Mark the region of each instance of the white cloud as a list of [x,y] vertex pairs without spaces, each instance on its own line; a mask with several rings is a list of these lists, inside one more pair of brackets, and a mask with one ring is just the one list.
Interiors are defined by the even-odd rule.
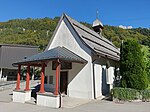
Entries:
[[130,26],[127,26],[127,29],[132,29],[134,27]]
[[126,29],[132,29],[134,27],[130,26],[127,26],[119,25],[119,28]]

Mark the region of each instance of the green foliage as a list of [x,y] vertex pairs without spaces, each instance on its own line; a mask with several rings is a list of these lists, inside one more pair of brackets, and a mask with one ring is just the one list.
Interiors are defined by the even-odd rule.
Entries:
[[122,76],[121,83],[122,87],[124,87],[136,89],[142,90],[147,88],[148,84],[147,75],[146,76],[145,66],[144,64],[143,55],[141,51],[141,47],[135,39],[128,39],[124,41],[121,47],[120,64],[120,75]]
[[135,28],[131,30],[141,33],[139,34],[142,34],[148,36],[150,36],[150,32],[149,29],[145,28],[139,28],[141,27],[137,28],[135,30]]
[[[24,19],[18,19],[10,20],[7,22],[0,22],[0,43],[16,44],[20,44],[35,45],[40,47],[40,50],[44,50],[46,47],[53,33],[60,18],[58,17],[56,17],[53,19],[46,17],[45,18],[39,19],[34,19],[30,18]],[[104,36],[105,37],[111,41],[118,47],[120,47],[121,40],[128,38],[135,38],[139,40],[139,42],[143,44],[144,45],[150,46],[150,30],[145,28],[128,29],[122,29],[118,27],[111,26],[105,25],[104,28],[103,32],[102,32]],[[92,29],[92,25],[88,23],[84,22],[80,22],[83,24],[91,29]]]
[[46,47],[49,41],[58,22],[59,18],[59,17],[52,19],[45,17],[47,18],[39,19],[33,19],[29,18],[25,19],[18,19],[7,21],[9,22],[0,23],[0,43],[14,44],[18,44],[33,45],[39,46],[40,50],[44,50]]
[[114,99],[116,99],[124,101],[130,101],[138,99],[144,101],[150,101],[150,90],[143,90],[139,91],[135,89],[127,88],[116,87],[111,90],[111,94]]
[[104,28],[103,32],[102,32],[104,36],[105,37],[111,41],[118,47],[120,47],[121,40],[124,40],[128,38],[134,38],[138,39],[138,41],[144,45],[150,45],[150,37],[149,33],[150,35],[150,30],[145,28],[142,29],[142,27],[140,32],[139,29],[140,28],[132,29],[123,29],[118,27],[105,25]]
[[150,90],[150,84],[149,84],[147,89]]
[[139,95],[137,90],[129,88],[126,88],[116,87],[112,89],[111,94],[113,98],[125,101],[129,101],[133,100],[138,99]]
[[[34,73],[34,77],[39,79],[39,78],[41,74],[41,68],[40,67],[36,67],[34,68],[30,68],[30,80],[32,77]],[[21,79],[25,80],[26,78],[27,69],[24,67],[21,69]]]
[[147,46],[142,46],[142,49],[141,49],[143,53],[144,56],[143,56],[145,68],[146,73],[148,77],[148,78],[150,84],[150,48]]
[[146,90],[148,89],[144,90],[143,90],[140,92],[142,96],[142,101],[150,101],[150,90]]

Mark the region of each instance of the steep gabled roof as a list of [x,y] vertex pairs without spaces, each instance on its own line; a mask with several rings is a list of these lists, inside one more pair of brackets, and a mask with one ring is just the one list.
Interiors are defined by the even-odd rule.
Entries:
[[[111,42],[105,38],[101,35],[100,35],[94,31],[90,29],[73,19],[67,15],[65,14],[63,14],[58,24],[58,25],[55,30],[54,34],[52,38],[53,38],[58,29],[61,22],[64,18],[66,18],[73,28],[82,41],[89,47],[98,55],[100,55],[100,56],[109,58],[113,60],[118,60],[116,61],[120,60],[120,55],[119,57],[120,52],[117,47],[112,44],[112,42]],[[47,50],[49,46],[50,46],[52,39],[49,43],[49,44],[47,48]]]

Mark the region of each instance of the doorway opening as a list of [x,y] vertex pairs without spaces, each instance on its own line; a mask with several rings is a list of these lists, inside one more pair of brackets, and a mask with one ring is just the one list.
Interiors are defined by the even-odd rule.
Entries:
[[67,95],[67,91],[68,81],[68,71],[64,71],[60,72],[60,92],[66,95]]

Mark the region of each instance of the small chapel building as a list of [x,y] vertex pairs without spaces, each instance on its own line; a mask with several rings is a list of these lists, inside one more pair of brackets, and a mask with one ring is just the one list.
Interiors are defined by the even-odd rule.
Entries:
[[[93,30],[88,28],[65,14],[63,14],[60,19],[60,20],[48,45],[44,52],[34,55],[23,60],[17,62],[13,64],[18,66],[18,68],[23,65],[23,66],[27,66],[28,72],[30,66],[42,66],[41,77],[41,88],[40,90],[41,94],[45,92],[43,84],[44,77],[47,77],[47,83],[55,85],[55,90],[54,94],[58,96],[58,93],[62,93],[69,97],[88,99],[95,99],[108,94],[113,87],[114,75],[115,67],[118,67],[120,58],[120,52],[116,46],[112,44],[109,40],[102,36],[102,31],[104,27],[100,20],[97,18],[93,23]],[[29,87],[28,87],[24,90],[29,90]],[[29,86],[27,83],[26,87]],[[29,77],[28,73],[27,74]]]

